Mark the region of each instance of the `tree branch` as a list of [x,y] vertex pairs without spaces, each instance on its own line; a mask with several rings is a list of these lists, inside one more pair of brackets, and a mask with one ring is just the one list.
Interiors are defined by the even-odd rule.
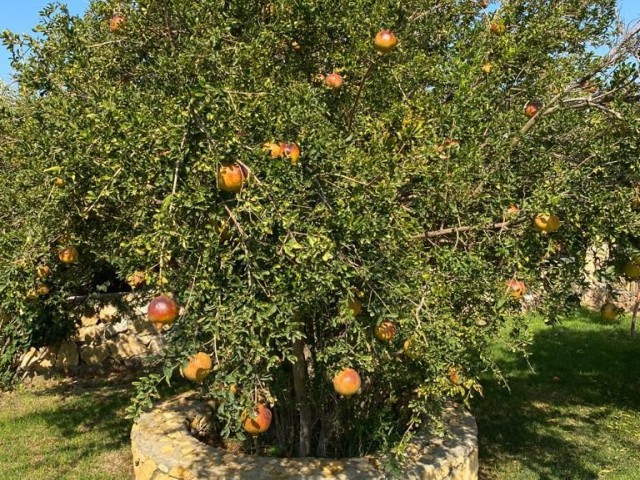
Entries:
[[505,221],[479,227],[467,226],[445,228],[429,232],[411,237],[412,240],[424,239],[424,240],[453,234],[457,234],[474,230],[505,230],[514,224],[514,222],[508,221]]

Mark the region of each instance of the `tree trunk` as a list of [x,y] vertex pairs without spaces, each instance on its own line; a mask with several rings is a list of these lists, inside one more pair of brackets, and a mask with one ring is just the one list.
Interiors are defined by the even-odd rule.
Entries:
[[636,320],[638,315],[638,311],[640,306],[640,285],[636,284],[637,292],[635,301],[632,312],[631,329],[631,336],[635,338],[636,330]]
[[293,367],[294,387],[297,407],[299,414],[299,429],[298,456],[305,457],[310,455],[311,447],[311,436],[312,420],[307,389],[308,374],[304,351],[304,340],[300,339],[295,341],[293,349],[296,358],[296,362]]

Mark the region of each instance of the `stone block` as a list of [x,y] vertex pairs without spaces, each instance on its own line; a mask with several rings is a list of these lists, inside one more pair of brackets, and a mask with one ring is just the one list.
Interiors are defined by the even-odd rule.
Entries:
[[105,343],[101,345],[94,345],[96,346],[89,345],[82,347],[80,351],[80,356],[83,362],[89,365],[98,365],[102,364],[105,360],[111,356],[111,351]]
[[104,330],[104,325],[96,324],[97,325],[83,326],[79,328],[75,337],[76,341],[84,343],[92,343],[96,338],[100,337]]
[[66,341],[61,344],[56,360],[55,367],[65,370],[70,367],[76,367],[79,363],[79,355],[77,347],[74,341]]
[[115,305],[111,304],[105,304],[100,310],[98,314],[99,319],[103,322],[111,322],[121,317],[121,313],[119,309]]
[[113,357],[126,359],[127,358],[144,355],[147,351],[145,345],[137,339],[136,335],[131,334],[127,335],[120,335],[115,340],[111,340],[107,342],[109,348]]

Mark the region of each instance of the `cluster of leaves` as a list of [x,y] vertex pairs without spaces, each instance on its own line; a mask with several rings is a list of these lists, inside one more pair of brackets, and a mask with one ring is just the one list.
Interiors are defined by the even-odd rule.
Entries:
[[[522,305],[505,291],[505,281],[517,276],[537,298],[536,306],[552,318],[565,308],[567,295],[581,281],[586,247],[606,240],[625,258],[633,248],[640,212],[632,197],[639,181],[638,139],[637,66],[630,59],[630,40],[606,59],[591,48],[616,41],[615,0],[505,1],[486,10],[471,0],[318,2],[314,0],[290,1],[139,0],[135,2],[94,1],[83,17],[71,16],[63,5],[45,8],[37,37],[3,35],[13,54],[19,92],[4,97],[0,119],[0,167],[9,180],[0,185],[0,303],[11,319],[1,335],[20,337],[20,345],[41,341],[36,332],[69,332],[64,298],[115,285],[135,271],[145,270],[148,297],[170,290],[186,310],[168,332],[164,376],[168,379],[188,354],[206,350],[214,360],[214,370],[203,387],[220,405],[218,413],[225,435],[239,431],[241,412],[256,401],[273,401],[278,422],[272,434],[283,454],[298,454],[299,405],[304,404],[314,452],[323,455],[355,455],[392,447],[426,415],[435,415],[448,396],[465,398],[481,390],[475,378],[491,365],[486,349],[508,318],[519,314]],[[336,397],[330,378],[343,367],[357,368],[364,380],[361,394],[349,400]],[[238,195],[218,189],[218,168],[240,162],[252,171],[246,187]],[[264,154],[264,142],[296,142],[303,151],[298,163]],[[401,42],[394,52],[381,56],[373,49],[373,37],[382,27],[393,30]],[[50,295],[28,300],[38,264],[51,266]],[[559,231],[544,235],[532,228],[535,215],[552,212],[562,219]],[[390,343],[374,338],[375,325],[393,319],[399,330]],[[80,263],[61,266],[56,250],[70,243],[79,249]],[[136,406],[146,406],[160,376],[141,381]],[[327,89],[321,76],[336,71],[345,79],[341,90]],[[297,362],[305,362],[304,391],[296,391],[292,373]],[[523,116],[523,106],[534,99],[545,105],[533,120]],[[509,340],[519,346],[526,327],[516,321]],[[116,31],[109,30],[109,20],[115,12],[127,19]],[[355,317],[348,304],[357,296],[365,308]],[[500,36],[490,32],[491,21],[506,27]],[[303,355],[294,350],[303,341]]]

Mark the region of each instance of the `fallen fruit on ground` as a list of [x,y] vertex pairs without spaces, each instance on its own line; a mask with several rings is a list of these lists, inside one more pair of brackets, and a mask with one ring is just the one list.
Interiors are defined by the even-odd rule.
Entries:
[[148,307],[148,318],[152,323],[161,325],[173,323],[179,317],[179,309],[178,305],[173,298],[163,295],[153,298]]
[[361,385],[361,379],[357,371],[351,368],[346,368],[334,376],[333,381],[334,390],[340,395],[347,397],[351,396],[357,393]]
[[615,320],[618,314],[618,308],[614,304],[610,302],[605,302],[607,303],[603,304],[600,310],[600,314],[602,319],[607,321],[611,321]]
[[251,435],[257,435],[265,432],[269,429],[272,419],[272,413],[270,409],[263,404],[260,403],[255,406],[253,413],[254,419],[247,411],[243,412],[242,419],[242,424],[244,431]]
[[58,256],[61,262],[65,264],[72,264],[77,262],[79,258],[79,254],[77,250],[74,246],[68,246],[58,251]]
[[378,32],[376,36],[374,41],[376,50],[381,53],[385,54],[391,52],[397,45],[398,41],[396,35],[392,32],[388,30],[383,30]]
[[375,330],[375,334],[377,338],[384,341],[388,341],[392,340],[396,333],[397,327],[395,323],[386,319],[376,326]]
[[219,188],[224,191],[232,193],[236,193],[241,190],[247,178],[246,172],[244,170],[239,164],[232,164],[230,165],[221,165],[219,169],[218,180]]
[[198,353],[189,357],[183,364],[180,369],[182,376],[188,380],[199,383],[203,381],[210,373],[212,369],[212,361],[210,356],[203,352],[198,352]]
[[60,188],[64,187],[66,183],[65,180],[59,177],[58,177],[54,179],[54,184],[55,186]]
[[560,225],[560,220],[558,216],[553,214],[539,214],[534,221],[535,228],[539,231],[548,233],[552,233],[558,229]]

